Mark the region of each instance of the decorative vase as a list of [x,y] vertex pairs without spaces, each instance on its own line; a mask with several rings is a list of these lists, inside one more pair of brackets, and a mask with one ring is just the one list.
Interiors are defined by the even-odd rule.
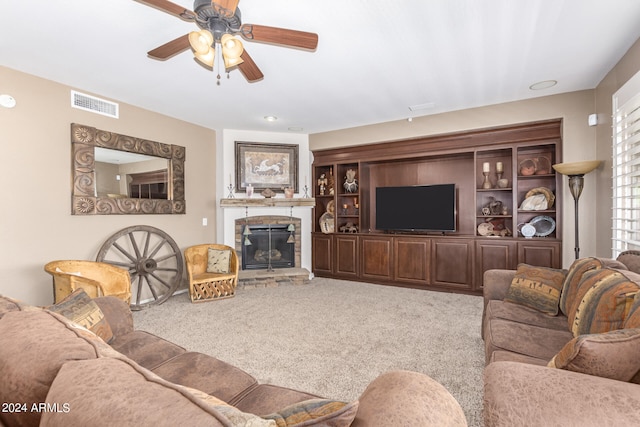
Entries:
[[284,187],[284,192],[285,198],[293,198],[294,194],[294,188],[290,187],[286,187],[285,189]]

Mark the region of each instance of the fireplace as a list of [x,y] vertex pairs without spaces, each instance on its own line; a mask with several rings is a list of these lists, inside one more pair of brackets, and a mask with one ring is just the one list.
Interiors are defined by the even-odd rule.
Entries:
[[[296,217],[273,215],[261,215],[235,219],[235,246],[242,271],[250,271],[259,272],[274,269],[284,270],[289,269],[293,270],[301,266],[301,219]],[[248,240],[250,244],[244,244]]]
[[270,270],[274,268],[290,268],[295,267],[295,236],[293,233],[296,229],[290,229],[292,226],[281,224],[264,224],[260,225],[247,225],[243,228],[242,245],[242,270],[265,269]]

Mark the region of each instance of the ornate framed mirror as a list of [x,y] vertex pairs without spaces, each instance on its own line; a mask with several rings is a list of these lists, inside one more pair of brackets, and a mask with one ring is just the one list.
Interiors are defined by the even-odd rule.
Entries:
[[89,126],[71,123],[72,162],[72,215],[148,214],[186,214],[184,178],[185,147],[156,142],[105,131]]

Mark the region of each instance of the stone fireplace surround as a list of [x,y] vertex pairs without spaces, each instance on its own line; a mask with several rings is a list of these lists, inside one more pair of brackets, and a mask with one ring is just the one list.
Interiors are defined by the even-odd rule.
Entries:
[[240,270],[238,288],[277,286],[282,283],[305,284],[312,277],[311,271],[311,208],[315,199],[305,199],[297,198],[285,200],[282,196],[268,200],[255,198],[249,199],[221,199],[220,204],[222,216],[222,227],[223,243],[235,248],[238,258],[242,257],[241,241],[243,240],[242,232],[244,224],[255,225],[260,224],[289,225],[293,221],[296,229],[294,233],[295,241],[295,268],[277,268],[270,272],[265,269],[255,270]]
[[289,224],[293,224],[295,228],[294,236],[295,240],[294,247],[294,251],[295,267],[300,267],[301,263],[301,236],[300,234],[301,222],[300,218],[294,218],[283,216],[277,216],[269,215],[267,216],[257,216],[235,220],[235,247],[239,262],[242,266],[242,246],[244,239],[243,233],[245,225],[253,226],[258,225],[279,225],[288,226]]
[[280,283],[306,284],[309,280],[309,271],[300,267],[301,265],[301,222],[300,218],[293,218],[288,216],[266,215],[247,217],[235,219],[234,236],[235,234],[235,249],[241,266],[242,264],[242,243],[244,239],[243,232],[245,225],[288,225],[293,223],[295,227],[294,238],[295,238],[294,249],[295,267],[291,268],[275,268],[272,272],[265,269],[255,270],[241,270],[239,274],[239,286],[244,288],[249,287],[263,287],[276,286]]

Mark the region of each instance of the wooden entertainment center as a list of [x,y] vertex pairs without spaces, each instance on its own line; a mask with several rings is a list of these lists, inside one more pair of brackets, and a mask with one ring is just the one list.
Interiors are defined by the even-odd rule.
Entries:
[[[314,151],[312,188],[315,201],[312,240],[312,268],[315,276],[337,278],[408,287],[476,294],[482,294],[482,272],[494,268],[515,269],[518,263],[562,268],[562,245],[561,196],[556,189],[561,189],[562,179],[550,166],[562,161],[562,121],[558,119],[373,144]],[[376,230],[375,200],[377,187],[446,184],[455,183],[457,202],[456,232],[416,232],[406,231],[388,232]],[[552,191],[547,209],[521,209],[523,201],[533,195],[540,194],[540,188]],[[543,221],[546,227],[527,239],[518,231],[524,223]],[[343,184],[348,170],[354,171],[357,185],[347,190]],[[501,165],[503,181],[498,185],[496,171]],[[433,200],[433,209],[438,209],[438,200]],[[487,184],[483,172],[489,169]]]

